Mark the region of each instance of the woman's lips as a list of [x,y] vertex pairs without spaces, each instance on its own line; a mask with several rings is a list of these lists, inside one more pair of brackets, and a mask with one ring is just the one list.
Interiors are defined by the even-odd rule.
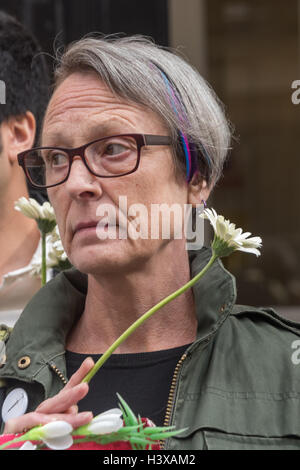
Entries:
[[87,231],[91,230],[95,230],[97,226],[98,222],[94,221],[89,221],[91,222],[82,222],[77,224],[74,230],[74,235],[78,233],[79,232]]
[[87,238],[87,239],[91,238],[94,240],[97,236],[97,226],[98,222],[92,221],[94,222],[86,222],[77,224],[73,233],[73,238]]
[[113,224],[107,222],[107,219],[100,221],[82,222],[76,225],[76,226],[72,236],[83,235],[89,236],[90,235],[94,237],[96,235],[98,239],[102,240],[108,238],[125,238],[125,232],[127,233],[125,229],[119,226],[118,222]]

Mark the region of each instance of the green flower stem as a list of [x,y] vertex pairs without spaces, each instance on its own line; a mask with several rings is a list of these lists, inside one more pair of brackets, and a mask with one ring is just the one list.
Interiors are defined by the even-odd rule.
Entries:
[[46,268],[47,270],[46,261],[46,235],[45,231],[42,230],[41,232],[42,242],[42,257],[41,276],[41,281],[43,287],[46,283]]
[[202,278],[218,257],[213,251],[211,258],[205,267],[193,278],[183,286],[165,298],[149,310],[139,318],[117,339],[107,350],[96,363],[89,373],[85,377],[82,381],[88,383],[110,356],[131,334],[141,325],[157,311],[165,305],[180,295],[191,287],[201,278]]
[[14,439],[5,443],[0,446],[0,450],[2,450],[11,445],[19,442],[22,443],[27,440],[29,439],[23,439],[23,434],[21,437],[17,438]]

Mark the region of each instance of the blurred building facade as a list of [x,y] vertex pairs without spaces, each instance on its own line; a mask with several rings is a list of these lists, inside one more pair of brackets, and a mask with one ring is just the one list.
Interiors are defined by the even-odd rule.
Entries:
[[211,84],[224,104],[228,116],[234,127],[234,137],[230,154],[223,176],[213,194],[210,203],[218,212],[231,219],[239,226],[263,238],[262,256],[258,258],[237,253],[225,260],[226,267],[237,276],[238,302],[255,305],[273,305],[295,320],[300,321],[300,180],[300,105],[292,104],[292,82],[300,78],[300,0],[184,0],[89,0],[85,2],[78,0],[1,0],[0,8],[16,16],[35,33],[45,51],[53,55],[54,48],[68,43],[90,32],[136,34],[151,36],[160,44],[175,48],[189,60]]

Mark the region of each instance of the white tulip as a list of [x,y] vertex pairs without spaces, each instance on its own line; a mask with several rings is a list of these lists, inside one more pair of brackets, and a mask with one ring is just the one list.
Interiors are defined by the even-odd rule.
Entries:
[[37,446],[33,444],[29,441],[27,441],[17,450],[36,450]]
[[42,440],[50,449],[57,450],[62,450],[71,447],[73,443],[73,439],[71,435],[73,430],[72,426],[68,423],[61,420],[50,422],[43,426],[38,427],[33,429],[26,434],[26,437],[31,440]]
[[113,417],[115,416],[120,417],[122,416],[122,412],[121,409],[117,408],[112,408],[114,409],[111,409],[101,413],[93,418],[92,422],[96,422],[100,420],[104,417]]
[[92,434],[106,434],[118,431],[123,425],[123,421],[121,417],[122,413],[120,409],[115,408],[102,413],[93,418],[91,422],[87,426],[87,431]]
[[48,423],[40,428],[40,431],[42,436],[48,438],[54,438],[63,436],[71,433],[73,429],[71,425],[70,424],[66,422],[61,420],[56,420],[58,421],[53,421]]
[[67,435],[66,435],[54,438],[44,438],[43,441],[47,446],[49,448],[53,450],[63,450],[67,449],[73,445],[73,440],[72,436],[69,434]]

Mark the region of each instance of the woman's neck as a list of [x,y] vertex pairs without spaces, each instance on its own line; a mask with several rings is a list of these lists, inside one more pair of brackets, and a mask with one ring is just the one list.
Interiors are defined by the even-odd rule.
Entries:
[[[69,336],[67,343],[67,349],[76,352],[91,354],[103,353],[133,322],[161,300],[179,288],[190,280],[190,270],[187,251],[183,249],[179,255],[178,248],[174,242],[174,253],[170,245],[153,256],[143,271],[133,272],[125,276],[115,273],[113,277],[96,278],[89,275],[88,288],[85,309],[79,322]],[[189,290],[164,306],[135,331],[116,351],[116,353],[126,353],[143,352],[174,348],[194,341],[196,336],[197,323],[192,289]]]

